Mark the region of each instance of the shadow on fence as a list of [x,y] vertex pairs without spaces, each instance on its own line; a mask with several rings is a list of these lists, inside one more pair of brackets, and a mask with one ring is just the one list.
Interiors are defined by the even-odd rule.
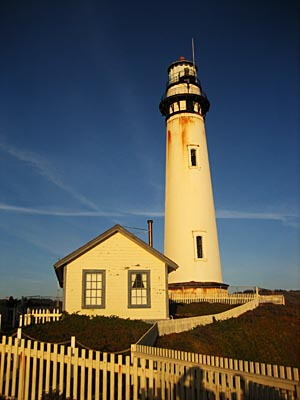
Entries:
[[131,356],[117,355],[47,343],[3,337],[0,347],[0,395],[10,398],[27,399],[57,399],[106,400],[170,399],[174,398],[183,400],[196,399],[236,400],[249,399],[299,399],[299,377],[298,370],[287,367],[279,367],[279,377],[277,367],[267,375],[261,369],[250,372],[237,363],[229,362],[230,367],[225,367],[223,359],[222,367],[212,359],[191,353],[177,352],[175,357],[171,357],[172,353],[168,355],[155,354],[155,348],[148,348],[149,353],[145,353],[147,346],[132,345]]

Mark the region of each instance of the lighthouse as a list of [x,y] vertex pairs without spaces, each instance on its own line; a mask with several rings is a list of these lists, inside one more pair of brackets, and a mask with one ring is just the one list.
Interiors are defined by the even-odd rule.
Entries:
[[169,290],[184,289],[188,291],[197,289],[201,292],[205,288],[224,289],[228,286],[222,283],[222,276],[216,222],[212,187],[205,129],[205,116],[210,107],[210,103],[203,91],[197,75],[197,67],[194,63],[181,57],[178,61],[173,62],[168,68],[168,80],[165,94],[160,103],[160,111],[166,120],[166,160],[164,249],[165,255],[176,262],[179,266],[178,270],[171,273],[169,277]]

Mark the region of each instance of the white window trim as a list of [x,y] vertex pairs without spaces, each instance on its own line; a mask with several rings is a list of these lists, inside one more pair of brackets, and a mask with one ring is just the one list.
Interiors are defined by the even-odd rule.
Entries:
[[[194,253],[194,257],[195,261],[207,262],[207,256],[206,239],[207,233],[206,231],[202,231],[198,230],[200,231],[193,231],[193,241]],[[202,238],[202,250],[203,258],[198,258],[197,253],[197,236],[201,236]]]
[[[200,164],[200,156],[199,145],[187,145],[188,153],[188,162],[189,168],[194,169],[201,169]],[[191,150],[196,150],[196,165],[194,166],[192,165],[191,160]]]

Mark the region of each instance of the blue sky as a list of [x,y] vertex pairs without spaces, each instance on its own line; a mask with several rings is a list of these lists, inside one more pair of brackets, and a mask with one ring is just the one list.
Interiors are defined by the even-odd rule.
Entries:
[[[254,285],[271,288],[299,288],[299,78],[298,7],[296,1],[227,1],[153,2],[51,1],[24,1],[2,0],[0,7],[0,296],[55,295],[57,286],[52,264],[116,223],[131,227],[146,228],[147,218],[154,218],[154,247],[163,252],[164,175],[165,167],[165,123],[157,108],[166,84],[168,65],[182,56],[191,59],[191,38],[194,37],[199,79],[211,103],[206,125],[224,282],[234,285]],[[146,241],[148,236],[142,231],[132,231]]]

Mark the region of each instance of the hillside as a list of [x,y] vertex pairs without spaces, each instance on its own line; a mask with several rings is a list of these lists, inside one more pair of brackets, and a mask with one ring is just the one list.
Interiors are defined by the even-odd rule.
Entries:
[[95,350],[99,350],[107,352],[118,352],[130,348],[130,345],[137,342],[140,337],[151,327],[151,325],[139,320],[122,319],[114,316],[110,317],[95,317],[91,319],[87,316],[82,316],[74,314],[70,315],[64,314],[60,321],[30,326],[23,328],[24,334],[41,341],[48,342],[59,343],[69,341],[72,335],[76,337],[77,345],[80,343],[84,346]]
[[203,302],[186,304],[178,303],[172,303],[171,301],[169,311],[171,316],[175,319],[176,318],[184,318],[196,316],[200,316],[207,315],[224,312],[237,306],[237,305],[224,304],[220,303],[213,303]]
[[160,337],[157,342],[157,347],[162,347],[186,351],[261,362],[300,367],[300,291],[283,292],[286,302],[285,307],[271,304],[262,305],[253,311],[248,312],[236,319],[232,319],[221,322],[216,322],[210,325],[198,327],[190,331],[179,334],[173,334]]

